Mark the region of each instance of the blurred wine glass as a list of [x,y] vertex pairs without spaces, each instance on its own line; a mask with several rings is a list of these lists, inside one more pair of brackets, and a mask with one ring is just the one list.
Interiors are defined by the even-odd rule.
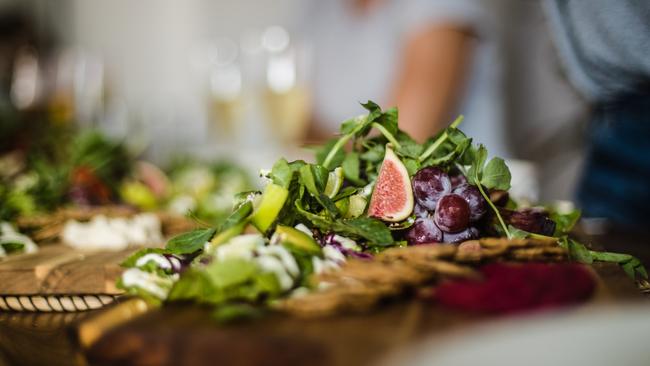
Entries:
[[276,139],[285,144],[298,144],[305,136],[308,126],[310,103],[310,96],[305,84],[307,71],[304,55],[306,49],[291,41],[290,36],[286,29],[278,26],[274,26],[266,29],[262,34],[261,43],[267,55],[264,96],[265,105],[271,129]]
[[39,60],[36,51],[27,45],[18,50],[14,61],[11,85],[10,90],[10,96],[12,104],[19,110],[25,110],[30,108],[35,105],[39,98],[42,91],[42,84],[41,75],[39,67]]
[[62,50],[56,59],[52,92],[50,100],[50,116],[52,121],[62,123],[74,121],[81,127],[96,127],[102,120],[104,115],[105,87],[104,63],[100,57],[83,50],[70,48]]
[[224,36],[212,42],[206,42],[199,46],[194,58],[195,68],[207,71],[209,96],[209,118],[211,122],[211,128],[216,139],[225,141],[233,137],[236,128],[241,122],[243,118],[242,95],[243,85],[238,45],[235,41]]

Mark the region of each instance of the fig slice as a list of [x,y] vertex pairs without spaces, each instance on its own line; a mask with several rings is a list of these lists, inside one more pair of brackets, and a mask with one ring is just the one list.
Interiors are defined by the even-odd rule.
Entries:
[[368,212],[368,216],[377,218],[384,221],[393,222],[401,221],[409,217],[413,210],[414,206],[414,200],[412,188],[408,172],[404,165],[396,155],[388,144],[386,147],[386,152],[370,201]]

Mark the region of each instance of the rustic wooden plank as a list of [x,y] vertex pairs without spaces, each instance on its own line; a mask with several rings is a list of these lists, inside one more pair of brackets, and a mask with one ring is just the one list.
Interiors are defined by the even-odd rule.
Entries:
[[83,252],[61,245],[43,246],[37,253],[12,257],[0,263],[0,294],[6,295],[49,294],[117,294],[122,292],[115,287],[115,282],[122,270],[119,264],[136,249],[129,249],[118,252]]
[[122,293],[113,285],[121,272],[119,265],[134,249],[117,252],[100,252],[82,253],[80,260],[65,263],[52,269],[46,278],[43,279],[39,293],[44,294],[94,294],[98,293],[113,294]]
[[0,263],[0,293],[5,294],[33,294],[39,292],[41,283],[45,279],[52,269],[60,265],[70,262],[78,261],[81,257],[80,253],[75,253],[72,249],[62,246],[45,246],[36,253],[14,256]]
[[[217,324],[211,319],[209,309],[196,306],[169,306],[149,313],[109,332],[89,350],[88,355],[93,364],[120,364],[124,365],[155,364],[161,365],[190,364],[284,365],[289,364],[330,365],[360,365],[373,364],[389,353],[425,337],[444,334],[452,330],[472,326],[495,317],[458,312],[444,308],[431,301],[419,299],[396,300],[364,314],[351,314],[311,319],[302,319],[276,314],[247,323],[225,326]],[[595,297],[585,305],[575,307],[575,311],[587,310],[590,306],[606,303],[612,304],[642,299],[634,284],[615,264],[596,264],[593,271],[599,276]]]

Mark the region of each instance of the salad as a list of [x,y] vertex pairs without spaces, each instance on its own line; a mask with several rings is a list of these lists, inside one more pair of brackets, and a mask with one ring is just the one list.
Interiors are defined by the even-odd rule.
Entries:
[[522,208],[508,197],[511,175],[503,159],[489,156],[484,146],[476,144],[458,128],[462,115],[446,129],[420,145],[398,127],[398,111],[394,108],[383,111],[377,104],[370,101],[362,105],[369,113],[342,122],[339,136],[315,150],[315,162],[278,160],[271,169],[260,173],[266,183],[262,191],[247,191],[235,194],[233,211],[220,226],[200,228],[173,238],[162,248],[142,249],[122,263],[126,269],[117,284],[128,293],[141,296],[155,304],[178,301],[187,301],[214,306],[219,317],[237,314],[243,309],[265,307],[277,300],[320,290],[310,279],[315,275],[339,270],[349,258],[372,261],[374,256],[390,247],[405,247],[436,243],[459,243],[483,237],[526,238],[550,240],[567,251],[570,259],[583,263],[606,261],[619,263],[630,276],[647,278],[647,272],[638,259],[625,254],[592,251],[567,235],[580,217],[579,210],[559,211],[553,208]]

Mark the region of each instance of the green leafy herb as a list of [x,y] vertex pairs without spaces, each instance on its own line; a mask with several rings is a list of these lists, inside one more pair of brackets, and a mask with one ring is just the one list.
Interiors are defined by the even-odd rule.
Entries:
[[179,235],[169,240],[166,246],[166,249],[175,254],[186,254],[195,252],[203,248],[203,245],[211,239],[217,231],[213,228],[208,228],[206,229],[198,229],[185,233]]
[[342,163],[343,172],[346,179],[347,179],[356,185],[363,185],[364,183],[360,177],[360,161],[359,154],[355,152],[351,152],[345,156],[345,158]]
[[359,218],[347,220],[334,220],[318,215],[309,212],[302,207],[300,201],[296,201],[295,205],[298,212],[315,226],[327,232],[331,231],[350,236],[363,238],[369,241],[372,245],[385,246],[389,245],[393,243],[393,239],[389,229],[381,221],[370,218]]
[[224,222],[221,227],[219,231],[223,231],[241,223],[249,217],[253,210],[253,204],[247,201],[239,206]]
[[506,190],[510,189],[511,174],[503,159],[499,158],[492,158],[483,169],[480,183],[487,188],[492,189]]
[[647,271],[639,259],[631,255],[611,252],[602,252],[590,250],[584,245],[566,236],[559,238],[558,244],[567,250],[571,259],[581,263],[590,264],[595,261],[616,263],[619,264],[630,278],[634,279],[638,276],[644,279],[648,279]]
[[554,221],[556,225],[554,236],[560,236],[568,234],[573,228],[580,218],[581,216],[581,211],[576,209],[571,211],[567,213],[561,214],[556,211],[552,210],[550,214],[550,219]]
[[[327,211],[332,218],[340,216],[340,212],[332,200],[323,193],[327,178],[327,174],[325,170],[325,176],[314,172],[322,171],[319,166],[313,165],[306,165],[300,168],[300,180],[302,185],[306,188],[310,195],[314,197]],[[321,177],[318,179],[315,177]]]
[[448,129],[443,132],[421,155],[418,159],[421,163],[430,157],[449,137],[449,131],[457,128],[462,122],[465,117],[461,115],[454,120]]

